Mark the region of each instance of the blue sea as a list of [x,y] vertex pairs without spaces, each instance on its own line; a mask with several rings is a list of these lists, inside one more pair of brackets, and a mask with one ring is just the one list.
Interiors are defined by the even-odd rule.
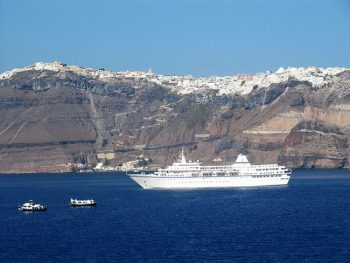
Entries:
[[[0,262],[350,262],[350,172],[346,170],[295,170],[288,186],[280,187],[198,190],[144,190],[122,173],[58,174],[0,175]],[[18,211],[17,206],[31,199],[48,206],[48,212],[25,213]],[[84,199],[93,197],[98,203],[96,207],[71,208],[68,204],[71,197]]]

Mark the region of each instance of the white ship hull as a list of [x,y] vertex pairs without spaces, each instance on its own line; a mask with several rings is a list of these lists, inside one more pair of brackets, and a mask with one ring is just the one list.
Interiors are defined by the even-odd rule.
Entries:
[[252,177],[252,176],[212,177],[161,177],[156,175],[148,174],[150,175],[140,174],[132,174],[134,175],[129,175],[133,180],[141,186],[146,189],[151,188],[165,188],[167,189],[172,188],[176,189],[187,188],[218,188],[249,187],[270,186],[287,185],[290,177],[288,175],[276,176]]
[[289,181],[291,172],[286,167],[275,164],[251,165],[245,155],[239,154],[235,162],[231,165],[209,166],[203,166],[200,161],[194,162],[186,162],[184,154],[184,148],[178,162],[174,162],[172,166],[168,166],[164,169],[160,169],[152,174],[128,174],[134,181],[144,188],[184,189],[185,188],[212,188],[247,187],[272,186],[287,185]]

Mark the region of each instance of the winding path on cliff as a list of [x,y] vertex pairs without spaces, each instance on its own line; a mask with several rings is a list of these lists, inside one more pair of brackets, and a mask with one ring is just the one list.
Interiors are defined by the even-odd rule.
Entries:
[[[32,110],[33,107],[30,107],[30,108],[21,113],[15,120],[4,129],[1,131],[0,132],[0,136],[2,135],[8,130],[15,125],[22,116]],[[21,128],[20,126],[19,130],[23,129],[24,125],[21,125]],[[17,131],[15,135],[17,136],[19,132]]]
[[101,116],[96,107],[92,93],[88,92],[88,97],[90,101],[90,106],[92,114],[92,120],[95,125],[97,136],[96,142],[97,146],[101,146],[102,144],[102,135],[104,131],[104,127],[103,122]]
[[13,136],[8,143],[12,143],[17,137],[22,130],[25,126],[25,124],[26,126],[28,122],[24,122],[19,128]]

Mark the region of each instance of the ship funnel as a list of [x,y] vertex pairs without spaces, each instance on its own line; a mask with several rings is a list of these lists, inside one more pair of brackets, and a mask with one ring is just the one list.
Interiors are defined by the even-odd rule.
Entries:
[[248,160],[247,156],[243,155],[244,154],[239,154],[236,160],[233,165],[233,166],[240,167],[245,166],[249,166],[251,165],[249,161]]

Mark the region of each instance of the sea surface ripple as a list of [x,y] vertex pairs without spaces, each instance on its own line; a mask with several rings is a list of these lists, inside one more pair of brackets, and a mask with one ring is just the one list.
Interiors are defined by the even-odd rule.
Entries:
[[[57,174],[0,175],[0,262],[350,262],[350,172],[346,170],[295,170],[288,186],[279,187],[197,190],[143,190],[123,173]],[[30,199],[48,206],[48,212],[24,213],[17,210],[18,206]],[[71,208],[68,204],[71,197],[81,199],[92,198],[98,201],[97,207]]]

